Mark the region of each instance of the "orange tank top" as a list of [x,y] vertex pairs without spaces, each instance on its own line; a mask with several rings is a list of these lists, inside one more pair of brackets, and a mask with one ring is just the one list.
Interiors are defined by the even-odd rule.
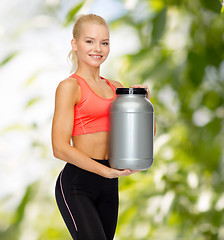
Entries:
[[80,135],[85,134],[104,131],[109,131],[109,108],[111,103],[116,97],[116,87],[110,83],[106,78],[101,77],[101,79],[105,79],[108,85],[113,89],[114,95],[112,98],[106,99],[99,96],[95,93],[84,79],[76,74],[69,76],[77,79],[80,86],[81,92],[81,98],[78,104],[74,108],[74,124],[72,136]]

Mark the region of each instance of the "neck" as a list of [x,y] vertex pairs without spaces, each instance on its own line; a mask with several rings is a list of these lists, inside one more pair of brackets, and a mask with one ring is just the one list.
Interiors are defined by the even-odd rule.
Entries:
[[80,76],[86,80],[95,81],[100,81],[100,68],[95,68],[87,67],[89,68],[84,68],[80,66],[77,69],[77,71],[75,73]]

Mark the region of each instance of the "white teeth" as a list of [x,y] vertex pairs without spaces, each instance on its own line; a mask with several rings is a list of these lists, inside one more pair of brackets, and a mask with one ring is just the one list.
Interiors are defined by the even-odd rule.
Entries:
[[96,55],[89,55],[91,56],[98,59],[102,58],[102,56]]

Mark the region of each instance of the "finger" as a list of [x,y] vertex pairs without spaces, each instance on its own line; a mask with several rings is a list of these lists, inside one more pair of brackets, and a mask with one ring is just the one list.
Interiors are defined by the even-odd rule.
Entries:
[[140,171],[142,170],[134,170],[126,169],[122,171],[129,175],[133,173],[135,173]]
[[118,170],[119,172],[119,177],[131,175],[132,174],[140,171],[142,170],[134,170],[126,169],[124,170]]
[[147,98],[150,99],[150,93],[149,89],[147,85],[132,85],[131,88],[145,88],[147,92]]
[[118,175],[121,176],[126,176],[131,174],[131,170],[127,169],[123,169],[125,170],[116,170],[118,171]]
[[150,92],[148,88],[146,90],[148,95],[150,96]]
[[146,85],[132,85],[131,88],[148,88],[148,86]]
[[146,89],[148,94],[149,94],[149,89],[147,85],[132,85],[131,88],[145,88]]
[[131,170],[132,173],[140,172],[142,170]]

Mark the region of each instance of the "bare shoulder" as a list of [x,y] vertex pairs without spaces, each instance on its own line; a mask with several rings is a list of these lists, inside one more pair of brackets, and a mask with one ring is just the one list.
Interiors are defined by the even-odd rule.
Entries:
[[58,86],[57,88],[57,92],[59,90],[64,90],[77,91],[79,88],[79,84],[77,80],[77,79],[69,77],[70,78],[67,78],[61,81]]
[[56,91],[56,96],[60,96],[64,98],[72,98],[72,99],[75,103],[78,102],[80,93],[80,87],[78,82],[77,79],[69,77],[61,81],[58,85]]
[[116,87],[118,88],[122,88],[123,86],[119,81],[111,80],[109,80],[111,83],[112,84]]

